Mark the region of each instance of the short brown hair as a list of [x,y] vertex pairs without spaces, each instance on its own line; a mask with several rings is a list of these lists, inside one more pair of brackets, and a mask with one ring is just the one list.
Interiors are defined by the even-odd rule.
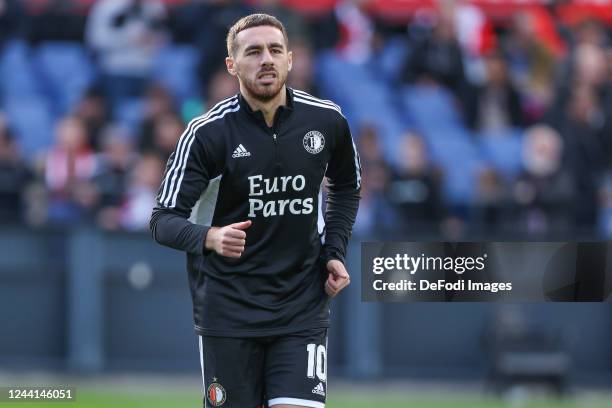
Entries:
[[229,30],[227,37],[227,45],[228,55],[230,56],[234,55],[236,48],[236,37],[238,33],[249,28],[260,26],[271,26],[277,28],[282,32],[287,47],[288,45],[288,37],[284,26],[276,17],[266,14],[259,13],[246,16],[237,21]]

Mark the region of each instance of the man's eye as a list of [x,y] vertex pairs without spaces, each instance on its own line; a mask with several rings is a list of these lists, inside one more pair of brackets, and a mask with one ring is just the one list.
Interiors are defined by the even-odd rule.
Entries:
[[247,55],[256,55],[260,52],[257,50],[254,50],[247,52]]
[[278,49],[273,49],[273,52],[277,54],[281,54],[282,52],[282,50]]

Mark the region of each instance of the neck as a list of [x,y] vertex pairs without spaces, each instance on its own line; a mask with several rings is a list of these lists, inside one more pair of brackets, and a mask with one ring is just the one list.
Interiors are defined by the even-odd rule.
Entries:
[[270,128],[273,124],[274,116],[279,106],[286,105],[287,101],[286,92],[286,87],[284,84],[279,93],[269,100],[263,101],[254,97],[242,86],[240,88],[241,93],[244,98],[253,111],[261,110],[262,112],[266,123]]

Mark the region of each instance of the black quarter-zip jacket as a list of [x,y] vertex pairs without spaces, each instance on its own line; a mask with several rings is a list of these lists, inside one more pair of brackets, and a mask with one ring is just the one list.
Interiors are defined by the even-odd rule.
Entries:
[[[158,243],[187,252],[188,275],[193,304],[195,326],[197,333],[210,336],[253,337],[284,334],[329,325],[328,298],[323,288],[327,277],[326,262],[331,259],[344,260],[347,244],[358,209],[361,175],[359,157],[346,120],[337,104],[314,97],[302,91],[287,88],[287,104],[278,108],[271,128],[267,126],[261,111],[253,111],[240,93],[220,102],[205,114],[190,122],[169,159],[150,222],[153,237]],[[249,219],[253,222],[246,232],[245,250],[239,259],[224,257],[203,247],[210,226],[223,226]],[[328,179],[327,203],[323,214],[321,189],[324,176]]]

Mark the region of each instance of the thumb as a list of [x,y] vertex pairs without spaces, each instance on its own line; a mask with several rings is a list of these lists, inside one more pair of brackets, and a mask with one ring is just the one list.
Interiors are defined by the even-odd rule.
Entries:
[[327,271],[331,273],[334,272],[335,268],[336,261],[335,263],[334,260],[331,260],[327,262],[326,267]]
[[335,263],[331,262],[327,264],[327,271],[330,273],[335,275],[337,273],[337,269]]
[[240,222],[232,224],[229,226],[235,229],[244,230],[250,227],[252,223],[251,219],[246,221]]
[[333,260],[328,262],[327,267],[328,272],[332,274],[335,277],[344,277],[348,275],[345,271],[345,267],[344,266],[341,262],[336,260]]

